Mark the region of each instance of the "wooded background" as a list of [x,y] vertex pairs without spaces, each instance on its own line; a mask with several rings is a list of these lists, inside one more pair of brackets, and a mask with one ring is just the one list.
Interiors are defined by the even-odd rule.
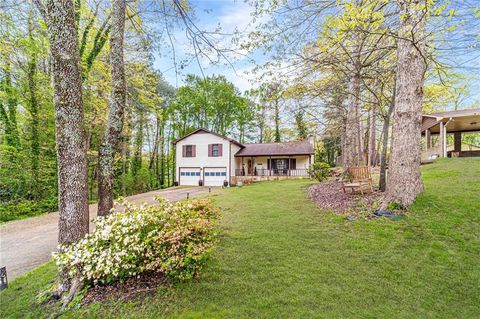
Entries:
[[[261,28],[247,34],[227,34],[237,46],[231,50],[266,50],[271,60],[258,67],[258,80],[249,91],[241,92],[223,76],[187,75],[179,88],[169,84],[153,66],[160,39],[168,42],[171,29],[180,27],[192,37],[192,56],[214,53],[228,61],[227,50],[212,41],[211,34],[195,28],[193,17],[194,7],[186,3],[157,1],[148,7],[134,1],[126,4],[124,59],[126,87],[126,103],[119,143],[114,156],[114,198],[171,186],[174,180],[174,152],[171,141],[197,128],[203,127],[243,142],[276,142],[303,139],[309,134],[317,136],[316,160],[335,165],[336,157],[342,153],[347,166],[365,163],[385,166],[389,152],[396,85],[398,45],[401,31],[400,6],[396,1],[376,0],[349,1],[305,1],[289,2],[251,1],[256,9],[251,19],[262,19]],[[58,180],[52,64],[47,26],[40,11],[30,2],[5,1],[0,13],[0,209],[12,218],[57,209]],[[470,78],[442,59],[444,51],[448,49],[468,55],[478,43],[478,33],[466,32],[479,29],[479,12],[472,1],[450,4],[446,2],[426,3],[420,1],[405,1],[424,8],[425,31],[417,33],[412,43],[423,43],[424,74],[422,103],[424,112],[473,107],[477,101],[468,100]],[[83,100],[85,138],[88,172],[88,200],[94,202],[98,200],[99,152],[106,131],[112,87],[110,35],[114,26],[110,2],[75,0],[75,11]],[[165,22],[161,36],[153,33],[150,28],[160,15]],[[478,136],[465,134],[464,142],[480,145]]]

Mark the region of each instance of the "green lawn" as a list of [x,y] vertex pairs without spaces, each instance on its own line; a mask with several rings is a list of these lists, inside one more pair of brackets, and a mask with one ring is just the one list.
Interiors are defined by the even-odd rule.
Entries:
[[[422,167],[426,190],[412,207],[407,218],[394,222],[383,219],[349,222],[334,214],[321,212],[307,198],[306,189],[312,182],[305,180],[260,183],[250,186],[225,190],[216,199],[223,209],[222,230],[220,241],[211,259],[199,278],[189,282],[159,289],[156,295],[133,302],[113,301],[67,312],[63,316],[74,317],[87,316],[101,318],[115,317],[144,318],[174,317],[179,318],[479,318],[480,310],[480,159],[449,159]],[[50,306],[40,306],[35,303],[35,294],[55,278],[55,268],[50,262],[22,278],[15,280],[8,289],[0,294],[0,317],[46,317],[56,310]]]

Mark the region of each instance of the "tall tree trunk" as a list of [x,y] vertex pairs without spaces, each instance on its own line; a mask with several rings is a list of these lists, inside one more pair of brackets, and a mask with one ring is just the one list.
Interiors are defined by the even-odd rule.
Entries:
[[341,120],[341,131],[340,138],[341,156],[341,161],[334,164],[339,165],[346,167],[345,160],[345,155],[347,151],[346,140],[346,123],[347,121],[346,116],[343,116]]
[[6,136],[5,138],[7,145],[17,148],[21,147],[20,146],[20,142],[17,125],[17,109],[18,103],[16,90],[14,89],[12,81],[11,66],[11,58],[7,52],[4,57],[5,61],[4,71],[5,77],[3,85],[3,89],[7,97],[7,110],[3,109],[2,113],[6,124]]
[[260,118],[258,119],[259,127],[259,143],[263,143],[264,141],[265,122],[265,115],[263,109],[264,111],[264,106],[262,106],[262,109]]
[[[168,183],[168,186],[171,186],[175,181],[176,172],[175,157],[175,148],[170,145],[172,144],[169,144],[169,150],[167,160]],[[169,140],[169,141],[173,141],[175,134],[175,133],[174,129],[170,129]]]
[[155,129],[153,145],[153,149],[150,152],[149,166],[149,170],[150,170],[154,169],[156,160],[157,160],[158,150],[159,145],[160,125],[160,119],[158,115],[156,117]]
[[132,173],[135,177],[140,169],[141,169],[142,165],[142,154],[144,138],[144,115],[143,110],[138,110],[137,125],[137,129],[134,141],[134,150],[132,168]]
[[87,169],[89,177],[88,187],[89,189],[89,201],[95,200],[94,199],[94,189],[96,178],[95,176],[96,174],[95,170],[96,166],[97,165],[93,165],[93,166],[88,163],[87,164]]
[[367,161],[366,142],[365,144],[366,136],[365,127],[364,122],[361,117],[361,107],[359,103],[359,106],[357,110],[358,122],[359,128],[357,140],[358,140],[358,145],[360,157],[359,160],[359,164],[365,164]]
[[347,109],[345,128],[345,135],[343,159],[344,169],[345,171],[354,166],[358,166],[361,160],[362,150],[360,140],[361,131],[360,128],[360,86],[361,80],[359,70],[349,79],[348,91],[349,95]]
[[377,165],[376,164],[375,162],[376,156],[375,157],[376,151],[376,104],[372,104],[370,111],[369,120],[369,129],[368,134],[369,132],[368,141],[368,165],[373,166]]
[[85,148],[85,137],[83,123],[84,116],[82,101],[82,87],[79,56],[77,31],[75,21],[75,9],[72,1],[64,1],[48,0],[44,6],[40,0],[36,0],[35,3],[43,14],[47,27],[52,59],[52,71],[53,75],[57,154],[58,166],[59,226],[59,244],[68,245],[77,242],[89,231],[87,152]]
[[396,82],[393,88],[393,91],[391,101],[386,114],[382,116],[384,120],[382,131],[382,150],[380,162],[380,168],[379,189],[382,191],[386,191],[386,187],[387,159],[388,150],[389,132],[390,122],[393,111],[395,107],[396,87]]
[[113,206],[114,157],[120,138],[123,126],[126,100],[126,85],[125,78],[123,45],[124,39],[125,17],[126,0],[112,0],[112,29],[110,35],[110,64],[112,79],[112,91],[107,126],[99,152],[98,196],[98,215],[105,215],[109,213]]
[[123,197],[128,195],[127,182],[127,176],[129,169],[131,166],[130,158],[131,154],[131,150],[130,146],[132,134],[132,128],[133,118],[131,110],[132,110],[131,106],[129,102],[128,95],[127,100],[125,112],[124,116],[125,118],[125,123],[121,138],[122,144],[121,149],[122,149],[121,153],[122,161],[122,184],[121,182],[122,193]]
[[297,130],[297,134],[298,140],[304,140],[306,139],[308,135],[308,131],[306,123],[304,117],[304,111],[302,110],[297,111],[294,116],[295,121],[295,125]]
[[420,131],[424,76],[426,68],[424,57],[425,41],[426,0],[398,0],[400,8],[401,24],[400,28],[397,52],[396,88],[395,105],[393,116],[392,139],[392,146],[388,177],[386,202],[397,203],[404,207],[408,207],[423,189],[420,170]]
[[121,152],[122,168],[122,174],[121,187],[122,195],[124,196],[128,195],[126,193],[126,183],[127,163],[127,152],[128,144],[126,136],[122,136]]
[[165,121],[162,114],[162,122],[160,130],[160,137],[159,158],[159,172],[158,170],[159,178],[159,183],[161,188],[164,188],[165,180],[165,174],[164,169],[165,161],[164,156],[165,158]]
[[386,190],[386,177],[387,155],[388,149],[389,133],[389,129],[391,116],[394,109],[395,103],[395,87],[392,96],[392,100],[389,106],[387,113],[384,117],[384,120],[382,132],[383,139],[382,140],[382,152],[381,156],[380,169],[379,188],[382,192]]
[[280,127],[280,113],[279,108],[278,99],[277,97],[274,101],[274,109],[275,115],[274,113],[275,131],[275,142],[277,143],[281,142]]
[[[149,149],[148,151],[149,155],[148,171],[149,175],[149,189],[153,189],[158,181],[156,177],[157,177],[155,170],[155,165],[157,157],[159,126],[158,119],[156,120],[155,129],[149,125],[147,127],[147,137]],[[151,142],[151,135],[153,139],[153,148]],[[150,127],[152,130],[150,137]]]

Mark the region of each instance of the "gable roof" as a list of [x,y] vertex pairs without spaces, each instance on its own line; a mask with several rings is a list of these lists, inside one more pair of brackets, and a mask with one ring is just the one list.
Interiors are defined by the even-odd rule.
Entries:
[[267,156],[290,155],[309,155],[314,154],[314,148],[308,141],[304,140],[305,141],[274,143],[248,144],[244,144],[244,148],[238,151],[235,155],[240,157],[245,156]]
[[173,141],[172,143],[175,144],[180,141],[190,136],[201,132],[206,133],[212,134],[219,137],[224,139],[237,145],[241,147],[244,147],[244,145],[235,140],[222,135],[208,130],[204,128],[199,128],[188,134]]

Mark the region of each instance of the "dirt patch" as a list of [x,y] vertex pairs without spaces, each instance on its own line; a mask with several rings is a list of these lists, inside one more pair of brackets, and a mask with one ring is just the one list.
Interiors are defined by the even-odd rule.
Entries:
[[113,284],[98,285],[88,290],[82,301],[82,304],[87,305],[94,302],[101,302],[113,299],[119,301],[137,299],[145,296],[154,294],[159,286],[168,284],[163,274],[152,271],[142,273],[142,274],[137,277],[130,278],[122,282],[118,282]]
[[363,195],[347,193],[347,194],[343,192],[341,183],[336,181],[328,181],[313,185],[309,189],[309,197],[315,202],[317,206],[323,210],[332,211],[341,214],[350,214],[371,213],[375,210],[382,199],[383,193],[379,192],[367,193]]

